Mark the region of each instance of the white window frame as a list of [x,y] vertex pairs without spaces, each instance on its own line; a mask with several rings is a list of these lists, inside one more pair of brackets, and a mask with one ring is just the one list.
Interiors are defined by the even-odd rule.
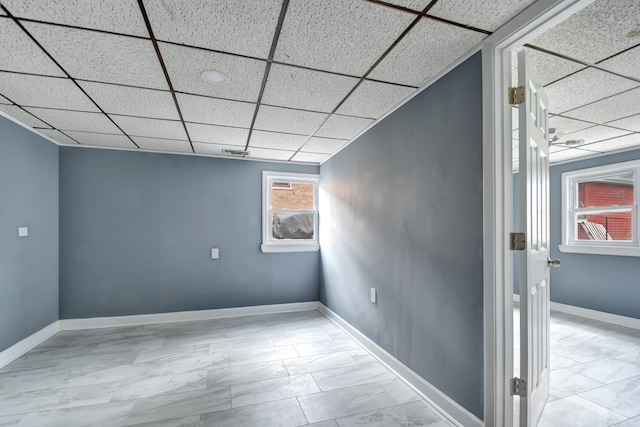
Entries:
[[[263,253],[297,252],[311,252],[318,251],[320,247],[318,235],[319,229],[318,200],[319,175],[312,174],[290,173],[267,171],[263,171],[262,182],[262,210],[263,222],[262,229],[263,231],[261,249]],[[277,240],[272,238],[272,229],[271,188],[272,182],[277,182],[280,181],[286,181],[314,184],[314,207],[313,212],[315,216],[314,223],[314,239],[302,240]],[[292,214],[299,211],[292,210]],[[310,212],[305,210],[306,213]]]
[[[571,253],[626,256],[640,256],[640,219],[638,215],[638,205],[640,197],[640,160],[619,163],[562,173],[562,243],[559,247],[560,252]],[[576,206],[578,186],[578,181],[590,180],[615,175],[625,174],[632,173],[634,186],[634,205],[597,208],[581,208]],[[575,235],[577,228],[576,218],[578,214],[593,213],[605,210],[609,212],[618,210],[632,213],[632,241],[595,241],[577,240]]]

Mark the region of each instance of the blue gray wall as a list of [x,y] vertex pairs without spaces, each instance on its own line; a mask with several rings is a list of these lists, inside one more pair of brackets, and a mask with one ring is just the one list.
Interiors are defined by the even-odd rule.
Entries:
[[[58,319],[58,150],[56,145],[0,115],[0,351],[4,350]],[[21,225],[29,228],[29,237],[18,238],[18,229]]]
[[[261,183],[263,170],[318,173],[319,167],[198,157],[107,150],[63,148],[60,152],[60,319],[155,313],[318,300],[319,276],[319,253],[264,254],[260,251],[261,235]],[[209,253],[212,247],[220,247],[220,259],[212,260]]]
[[[321,299],[323,303],[420,375],[478,417],[483,418],[483,341],[482,168],[482,130],[481,55],[476,54],[371,129],[321,167],[320,198],[320,231],[322,268]],[[377,288],[379,300],[376,306],[369,299],[371,287]]]

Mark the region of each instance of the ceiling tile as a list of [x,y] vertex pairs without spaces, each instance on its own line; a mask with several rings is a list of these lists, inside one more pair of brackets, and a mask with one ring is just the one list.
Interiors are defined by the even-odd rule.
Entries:
[[554,128],[558,131],[564,132],[565,134],[587,128],[593,126],[593,124],[586,122],[565,117],[559,116],[551,116],[549,119],[549,127]]
[[640,132],[640,114],[637,114],[623,119],[612,121],[607,123],[607,125],[624,129],[637,132]]
[[590,121],[596,123],[603,123],[640,113],[640,88],[636,88],[600,101],[581,107],[566,113],[566,115],[575,118]]
[[86,111],[99,111],[94,105],[71,80],[59,78],[24,75],[0,72],[0,92],[19,105],[66,109]]
[[168,90],[168,86],[152,42],[148,40],[82,30],[25,22],[25,26],[44,47],[73,78],[104,82],[162,89]]
[[77,142],[58,130],[50,129],[38,129],[38,131],[49,137],[53,139],[57,142],[63,145],[77,145]]
[[9,100],[4,97],[0,95],[0,104],[5,104],[12,105],[12,104]]
[[242,158],[245,156],[236,156],[221,152],[225,149],[230,150],[236,150],[245,148],[234,145],[226,145],[222,144],[206,143],[194,142],[194,148],[196,153],[201,154],[217,155],[226,156],[233,158]]
[[290,160],[298,162],[319,163],[329,158],[329,154],[309,153],[303,152],[299,152]]
[[245,127],[249,128],[255,112],[256,105],[251,103],[225,100],[192,95],[176,94],[178,102],[185,121],[213,124],[225,126]]
[[273,160],[279,160],[288,161],[295,153],[295,151],[288,151],[276,150],[261,148],[249,147],[250,154],[246,157],[253,158],[257,158]]
[[173,98],[169,92],[108,84],[79,81],[78,83],[87,93],[105,112],[123,115],[127,115],[174,120],[179,120],[179,116],[177,112]]
[[568,140],[573,140],[584,139],[586,144],[621,136],[628,134],[629,132],[605,126],[594,126],[589,128],[567,134],[557,142],[561,143]]
[[189,123],[186,123],[192,141],[214,144],[229,145],[233,145],[234,149],[238,149],[238,146],[245,147],[248,137],[248,129],[244,129],[228,127]]
[[279,106],[324,112],[331,112],[356,84],[360,79],[289,66],[274,64],[271,68],[261,103]]
[[420,85],[430,78],[433,77],[486,37],[484,34],[479,33],[430,19],[423,18],[399,43],[372,72],[368,77],[375,79],[416,86]]
[[635,78],[640,80],[640,46],[636,47],[598,64],[601,67],[623,75]]
[[640,134],[636,133],[608,140],[595,143],[584,147],[586,149],[595,150],[604,152],[624,149],[632,147],[640,146]]
[[357,117],[345,116],[333,114],[329,118],[320,129],[316,132],[315,136],[343,139],[350,140],[360,133],[364,129],[371,124],[374,120]]
[[134,136],[132,138],[137,145],[142,149],[149,150],[192,153],[193,151],[188,141],[180,140],[140,137]]
[[289,5],[276,50],[274,59],[282,62],[353,75],[362,76],[400,35],[415,18],[414,14],[393,9],[373,3],[356,0],[292,0]]
[[101,1],[79,0],[3,0],[3,3],[15,17],[24,18],[73,26],[96,29],[105,31],[149,37],[139,6],[136,0],[117,0]]
[[[158,43],[173,86],[176,91],[185,92],[243,101],[256,102],[258,98],[266,66],[266,62],[258,60],[202,50],[188,47]],[[202,72],[208,70],[218,71],[226,75],[226,83],[218,85],[205,82],[200,76]]]
[[565,145],[561,145],[563,144],[558,145],[555,143],[549,145],[549,153],[554,153],[566,150],[572,148],[574,147],[568,147]]
[[505,0],[485,2],[481,1],[455,0],[440,0],[429,10],[428,14],[466,25],[490,31],[494,31],[535,1],[533,0]]
[[346,140],[326,138],[313,137],[303,146],[301,151],[311,153],[320,153],[329,154],[333,153],[341,148],[350,141]]
[[268,130],[278,132],[296,133],[302,135],[310,135],[317,130],[327,116],[327,114],[290,109],[261,105],[259,109],[254,128],[262,130]]
[[558,162],[575,159],[598,154],[598,152],[594,151],[586,150],[575,148],[571,148],[569,149],[560,151],[549,154],[549,162],[552,163]]
[[128,148],[135,149],[136,147],[131,141],[131,140],[124,135],[105,134],[99,133],[93,133],[73,131],[67,131],[66,133],[81,144],[107,147],[122,148]]
[[[540,84],[546,85],[575,72],[585,68],[585,66],[576,62],[538,51],[532,49],[524,48],[527,54],[527,58],[530,63],[536,72]],[[518,64],[517,55],[523,49],[519,49],[512,52],[512,86],[518,86],[518,77],[517,70]]]
[[533,45],[590,63],[595,63],[616,53],[633,46],[636,42],[628,36],[630,31],[637,29],[640,12],[640,3],[636,0],[599,0],[592,3],[550,29],[530,42]]
[[364,81],[341,106],[337,111],[338,114],[376,118],[380,117],[398,104],[410,95],[415,92],[415,89],[383,83],[368,81]]
[[86,112],[59,110],[27,107],[26,109],[55,128],[63,131],[70,130],[87,132],[104,133],[121,134],[120,130],[102,113]]
[[270,50],[283,0],[221,0],[217,1],[203,0],[182,1],[178,0],[146,0],[144,3],[156,38],[161,40],[261,58],[267,58]]
[[630,89],[640,84],[594,68],[588,68],[545,87],[549,100],[550,107],[549,110],[553,113],[561,113],[601,99]]
[[17,106],[11,105],[0,105],[0,110],[6,113],[16,119],[31,127],[46,128],[50,128],[50,126],[40,120]]
[[266,148],[282,150],[288,150],[297,151],[309,138],[306,136],[269,132],[254,130],[251,135],[249,147]]
[[128,136],[140,136],[158,138],[182,140],[188,140],[181,121],[173,121],[122,116],[114,115],[109,115]]
[[386,0],[387,3],[393,4],[407,8],[417,11],[423,11],[433,0]]
[[19,26],[9,19],[0,19],[0,40],[2,40],[2,49],[0,49],[0,68],[5,71],[9,71],[56,76],[66,76],[63,72],[44,52]]

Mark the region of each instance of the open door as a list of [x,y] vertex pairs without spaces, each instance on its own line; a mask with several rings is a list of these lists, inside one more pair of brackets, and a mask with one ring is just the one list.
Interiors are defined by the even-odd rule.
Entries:
[[520,427],[536,426],[542,412],[549,393],[549,367],[550,349],[549,323],[550,313],[549,267],[560,263],[549,259],[549,173],[548,100],[543,88],[537,81],[535,72],[527,62],[526,53],[522,50],[518,56],[518,82],[520,87],[511,92],[516,99],[511,102],[519,103],[519,147],[520,205],[519,210],[521,229],[525,234],[514,237],[522,243],[520,257],[520,378],[512,381],[512,392],[520,396]]

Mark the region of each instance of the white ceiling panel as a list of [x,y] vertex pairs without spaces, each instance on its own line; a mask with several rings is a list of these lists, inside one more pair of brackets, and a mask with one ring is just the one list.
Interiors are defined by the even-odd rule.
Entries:
[[612,58],[597,64],[601,67],[623,75],[635,78],[640,80],[640,45],[637,48],[631,49]]
[[180,140],[188,140],[181,121],[172,121],[113,115],[109,115],[127,135]]
[[286,151],[269,149],[261,148],[249,147],[248,150],[250,153],[248,157],[251,158],[256,158],[274,160],[288,160],[294,155],[295,151]]
[[398,44],[370,74],[370,78],[409,85],[418,86],[437,74],[486,37],[484,34],[465,29],[430,19],[423,18]]
[[245,156],[235,156],[228,154],[222,152],[223,149],[234,150],[243,149],[244,147],[233,145],[216,144],[212,143],[206,143],[194,142],[194,149],[196,153],[201,154],[215,155],[228,156],[234,158],[241,158]]
[[179,116],[177,112],[173,98],[169,92],[154,90],[99,83],[79,81],[79,84],[87,93],[104,111],[108,113],[174,120],[179,120]]
[[574,147],[568,147],[565,145],[558,144],[554,143],[549,146],[549,153],[554,153],[566,150]]
[[[174,89],[177,91],[252,102],[257,102],[266,65],[264,61],[240,57],[221,53],[211,52],[200,49],[172,45],[164,43],[158,43]],[[226,80],[224,84],[210,84],[201,79],[201,73],[207,70],[213,70],[225,74]]]
[[433,0],[386,0],[387,3],[393,4],[411,9],[417,11],[423,11]]
[[316,133],[316,136],[349,140],[353,138],[365,128],[374,121],[372,120],[358,117],[344,116],[333,114],[329,118]]
[[62,71],[44,52],[19,26],[9,19],[0,19],[0,40],[2,40],[2,49],[0,49],[0,70],[29,73],[64,77],[65,75]]
[[350,141],[347,140],[327,138],[313,137],[302,147],[302,151],[310,153],[317,153],[330,154],[336,151],[341,148]]
[[586,144],[617,137],[625,135],[631,132],[604,126],[594,126],[592,127],[571,133],[569,133],[562,138],[557,142],[562,142],[570,140],[584,139]]
[[640,113],[623,119],[613,121],[607,123],[607,125],[616,127],[636,132],[640,132]]
[[576,148],[572,148],[560,151],[549,154],[549,159],[550,163],[565,161],[595,155],[599,153],[597,151],[593,151]]
[[178,102],[185,121],[213,124],[225,126],[245,127],[249,128],[255,111],[256,105],[251,103],[225,100],[192,95],[176,94]]
[[140,9],[136,0],[116,0],[102,1],[80,0],[3,0],[3,4],[16,17],[80,27],[95,29],[112,32],[149,37]]
[[88,132],[120,134],[120,130],[102,113],[86,112],[60,110],[26,107],[26,109],[55,128],[63,131],[70,130]]
[[551,116],[549,119],[549,128],[554,128],[558,131],[561,131],[566,134],[572,132],[594,126],[592,125],[594,124],[586,122],[565,117],[559,116]]
[[640,3],[636,0],[597,0],[562,22],[558,24],[533,40],[530,44],[573,58],[585,61],[589,63],[595,63],[616,53],[628,48],[638,43],[628,36],[629,32],[638,28],[638,16],[640,16]]
[[53,139],[60,144],[65,145],[77,145],[77,142],[58,130],[50,129],[38,129],[38,131],[49,137]]
[[357,0],[292,0],[289,5],[274,57],[277,61],[353,75],[362,76],[400,35],[415,18],[414,14],[393,9],[373,3]]
[[271,68],[263,96],[262,102],[266,104],[294,108],[324,112],[331,112],[357,83],[360,79],[289,66],[274,64]]
[[142,149],[149,150],[192,153],[193,151],[188,141],[180,140],[164,139],[144,137],[138,137],[134,136],[132,138],[137,145]]
[[631,134],[627,135],[621,137],[599,142],[583,147],[586,149],[594,150],[603,152],[610,151],[619,150],[628,148],[640,146],[640,134],[636,133]]
[[[545,53],[531,49],[525,48],[528,60],[537,73],[539,83],[546,85],[586,67],[583,65],[569,60]],[[517,67],[518,67],[517,54],[523,49],[519,49],[512,52],[512,86],[518,86],[518,80]]]
[[44,128],[48,128],[52,127],[48,125],[32,115],[17,106],[11,105],[6,105],[2,104],[4,105],[0,105],[0,110],[6,113],[16,119],[32,127]]
[[290,160],[298,162],[319,163],[329,158],[329,154],[313,153],[299,152]]
[[0,95],[0,104],[6,104],[10,105],[12,104],[9,100],[4,97]]
[[44,47],[73,78],[169,90],[168,86],[151,40],[149,40],[53,26],[43,24],[24,22],[25,26]]
[[195,46],[261,58],[267,58],[270,49],[281,8],[282,0],[220,0],[216,1],[204,0],[181,1],[177,0],[148,0],[144,2],[156,39]]
[[358,115],[366,117],[377,118],[381,116],[410,95],[416,91],[410,88],[383,83],[368,81],[364,81],[341,106],[337,111],[338,114],[350,115],[354,116]]
[[87,111],[99,111],[94,105],[71,80],[59,78],[24,75],[7,73],[0,72],[0,92],[19,105]]
[[604,123],[608,122],[640,113],[640,88],[637,88],[585,106],[578,108],[567,113],[566,115],[578,119],[586,120],[596,123]]
[[136,147],[131,141],[131,140],[124,135],[93,133],[73,131],[68,131],[67,134],[81,144],[99,146],[119,148],[126,148],[135,149]]
[[238,146],[245,147],[248,137],[248,129],[244,129],[209,125],[189,123],[187,123],[187,128],[192,141],[212,144],[229,145],[235,146],[234,149],[238,149]]
[[317,130],[327,116],[327,114],[303,111],[262,105],[259,109],[254,128],[257,129],[278,132],[296,133],[302,135],[310,135]]
[[634,87],[639,86],[639,84],[630,80],[622,78],[607,72],[592,68],[588,68],[545,87],[548,96],[550,105],[549,110],[553,113],[561,113],[604,98],[619,93],[626,91]]
[[489,1],[447,0],[440,0],[429,10],[428,14],[466,25],[490,31],[494,31],[535,1],[533,0],[511,0]]
[[297,151],[309,138],[306,136],[260,131],[257,130],[252,132],[249,147],[265,148],[282,150]]

